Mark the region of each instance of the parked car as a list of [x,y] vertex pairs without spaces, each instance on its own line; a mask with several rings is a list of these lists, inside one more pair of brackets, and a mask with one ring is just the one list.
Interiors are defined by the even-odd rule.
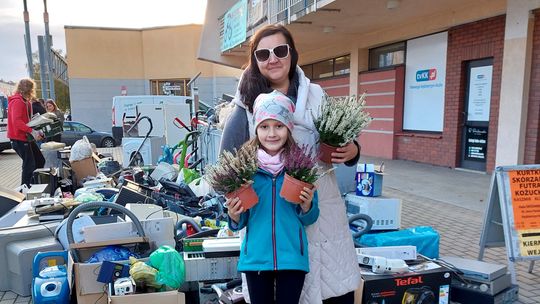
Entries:
[[80,139],[84,136],[86,136],[90,142],[95,144],[97,148],[98,147],[115,147],[116,143],[111,133],[105,132],[96,131],[91,128],[83,123],[70,121],[65,121],[63,124],[63,132],[61,137],[61,141],[67,145],[73,145],[76,141]]

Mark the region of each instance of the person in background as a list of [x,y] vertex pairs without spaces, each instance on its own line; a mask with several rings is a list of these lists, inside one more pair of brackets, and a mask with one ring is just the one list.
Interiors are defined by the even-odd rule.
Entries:
[[257,136],[247,144],[257,149],[257,163],[259,168],[253,178],[253,187],[259,199],[258,203],[248,210],[244,210],[238,197],[227,200],[229,220],[229,226],[234,232],[246,227],[248,235],[244,238],[237,269],[246,275],[251,304],[297,304],[303,288],[305,275],[309,272],[308,246],[305,227],[312,224],[317,220],[319,213],[316,190],[305,187],[300,196],[301,204],[295,204],[287,201],[279,195],[284,179],[284,159],[292,146],[296,145],[290,133],[293,127],[292,116],[294,105],[290,99],[279,92],[275,91],[269,94],[260,94],[254,104],[254,126]]
[[[10,139],[12,147],[22,160],[22,172],[21,185],[31,186],[34,169],[43,168],[45,160],[35,141],[42,139],[43,135],[41,132],[34,130],[26,125],[32,116],[32,102],[35,97],[35,82],[31,79],[21,79],[16,87],[15,94],[8,98],[8,126],[7,137]],[[34,140],[29,140],[26,136],[30,134]]]
[[[251,38],[250,45],[249,61],[239,83],[233,102],[235,106],[224,128],[221,142],[220,151],[231,151],[241,145],[255,135],[252,116],[254,101],[259,94],[277,90],[289,97],[296,104],[293,116],[294,127],[292,134],[297,144],[318,148],[319,135],[312,120],[319,115],[319,107],[325,93],[319,85],[311,83],[298,65],[298,54],[291,33],[282,25],[268,25],[258,30]],[[343,199],[340,194],[335,173],[330,172],[317,181],[320,214],[317,222],[307,227],[310,267],[310,271],[306,276],[300,303],[310,304],[331,303],[350,304],[354,303],[354,291],[360,286],[361,276]],[[360,153],[360,145],[354,140],[332,154],[332,162],[353,166],[357,163]],[[330,169],[330,165],[320,163],[324,171]]]
[[40,98],[38,99],[36,99],[32,100],[32,107],[33,115],[38,114],[40,114],[41,115],[46,113],[47,112],[45,107],[44,104],[44,99]]
[[[56,104],[53,99],[48,99],[45,103],[46,110],[50,113],[54,113],[62,125],[65,119],[64,118],[64,113],[61,112],[58,108]],[[50,141],[61,142],[61,134],[59,134],[52,137],[47,141]]]

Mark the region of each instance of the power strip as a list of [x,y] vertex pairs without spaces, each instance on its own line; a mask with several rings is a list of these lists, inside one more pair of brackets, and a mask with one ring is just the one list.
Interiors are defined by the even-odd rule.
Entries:
[[355,248],[358,256],[362,255],[377,256],[384,257],[388,259],[417,260],[417,253],[416,246],[410,246],[407,245],[403,246],[391,246],[375,247],[371,247]]

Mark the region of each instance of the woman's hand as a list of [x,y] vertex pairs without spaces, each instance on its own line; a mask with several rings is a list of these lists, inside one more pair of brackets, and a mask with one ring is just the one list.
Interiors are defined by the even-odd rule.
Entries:
[[238,197],[234,197],[236,198],[226,200],[226,205],[228,209],[228,215],[234,222],[238,224],[240,220],[240,214],[244,212],[244,208],[242,206],[241,201]]
[[302,208],[303,213],[307,213],[310,209],[311,207],[314,194],[317,188],[317,185],[312,188],[304,187],[302,192],[301,190],[300,199],[303,201],[300,204],[301,210]]
[[349,142],[348,144],[342,147],[337,148],[337,152],[333,152],[332,155],[332,163],[343,163],[355,158],[359,151],[357,145],[352,142]]

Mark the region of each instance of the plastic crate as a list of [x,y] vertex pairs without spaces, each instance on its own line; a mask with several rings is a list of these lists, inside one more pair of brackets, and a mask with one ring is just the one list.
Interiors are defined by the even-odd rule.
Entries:
[[[60,134],[63,132],[63,128],[62,124],[63,123],[58,120],[56,120],[49,124],[40,125],[34,128],[34,129],[38,131],[42,131],[44,135],[44,138],[50,138]],[[32,135],[31,134],[27,134],[27,139],[30,141],[34,141],[34,139]]]

